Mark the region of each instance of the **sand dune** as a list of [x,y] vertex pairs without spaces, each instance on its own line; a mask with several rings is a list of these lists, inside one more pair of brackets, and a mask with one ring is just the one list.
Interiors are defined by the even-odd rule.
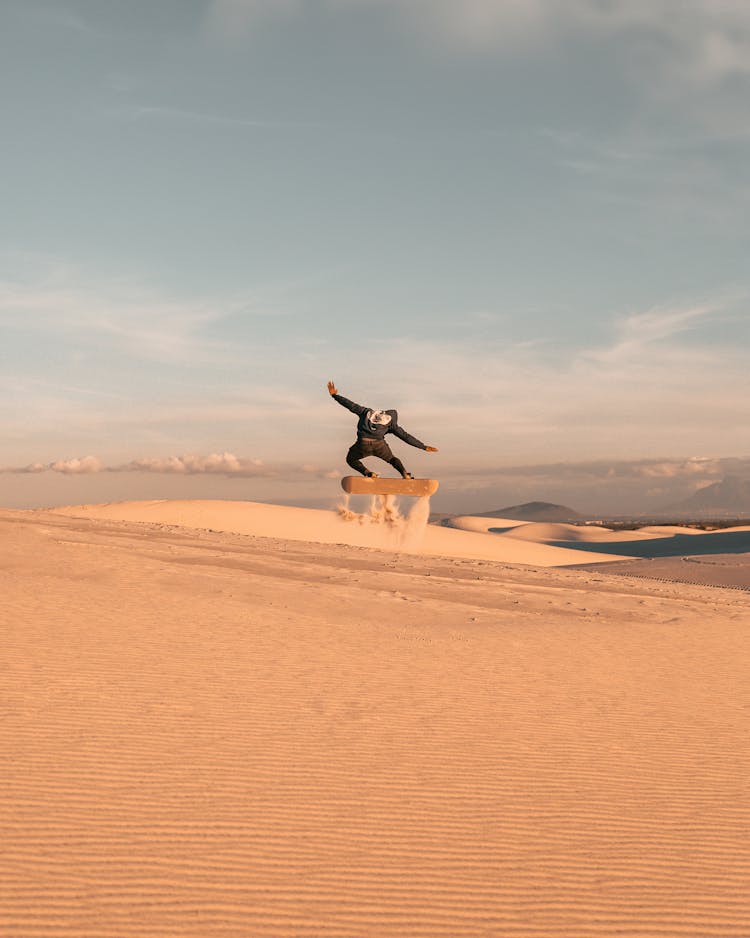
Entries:
[[468,531],[480,533],[488,533],[493,529],[497,531],[507,530],[515,527],[524,525],[528,522],[513,519],[493,518],[473,516],[455,516],[443,522],[443,526]]
[[540,543],[551,542],[590,543],[624,543],[628,541],[640,541],[658,537],[655,533],[644,533],[640,530],[632,531],[614,531],[607,528],[591,525],[575,525],[564,523],[527,523],[508,531],[508,536]]
[[339,512],[233,501],[154,501],[75,506],[55,509],[57,513],[78,517],[143,522],[211,529],[250,535],[400,551],[430,556],[446,556],[548,567],[622,559],[629,555],[587,553],[584,559],[576,551],[535,542],[527,544],[474,532],[427,524],[429,513],[429,499],[416,499],[409,516],[402,517],[397,500],[388,500],[386,511],[379,508],[356,512],[345,506]]
[[[216,521],[213,509],[175,504],[164,511],[204,530],[36,512],[0,512],[0,621],[3,625],[3,677],[0,728],[0,935],[10,938],[435,938],[746,938],[750,934],[747,679],[750,603],[742,592],[628,580],[593,571],[530,568],[207,531]],[[528,549],[536,546],[502,536],[473,534]],[[287,515],[256,511],[254,521]]]

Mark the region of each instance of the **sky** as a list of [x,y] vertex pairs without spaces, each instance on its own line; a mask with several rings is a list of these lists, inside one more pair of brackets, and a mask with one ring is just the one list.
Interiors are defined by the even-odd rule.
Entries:
[[403,427],[440,451],[433,455],[393,442],[410,471],[442,482],[432,506],[438,511],[476,512],[532,500],[558,501],[588,513],[654,511],[729,473],[750,474],[748,339],[750,331],[750,4],[734,0],[3,0],[0,16],[0,96],[3,130],[0,152],[0,506],[27,507],[136,498],[231,498],[325,507],[336,501],[355,421],[326,394],[329,378],[349,398],[372,407],[398,409]]

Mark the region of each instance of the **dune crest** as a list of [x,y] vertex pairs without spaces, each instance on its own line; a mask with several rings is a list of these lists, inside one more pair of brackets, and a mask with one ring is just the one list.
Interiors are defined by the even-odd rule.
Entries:
[[507,536],[536,542],[609,543],[655,539],[661,535],[655,533],[643,533],[639,530],[633,531],[616,531],[604,527],[592,525],[575,525],[564,523],[528,523],[515,527]]
[[173,525],[308,542],[346,545],[434,556],[457,557],[547,567],[628,559],[626,555],[587,553],[585,557],[573,549],[496,535],[427,524],[429,513],[429,497],[417,499],[405,518],[397,501],[370,503],[367,511],[357,512],[345,501],[338,510],[330,511],[238,501],[153,501],[71,506],[54,509],[56,513],[78,517]]

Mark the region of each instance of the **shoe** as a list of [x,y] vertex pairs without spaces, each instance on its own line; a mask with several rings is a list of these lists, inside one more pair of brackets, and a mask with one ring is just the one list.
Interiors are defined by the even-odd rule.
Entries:
[[410,473],[406,472],[403,476],[402,478],[405,480],[413,480],[414,476]]
[[366,477],[368,478],[372,478],[376,479],[380,477],[379,476],[378,474],[374,472],[369,472]]

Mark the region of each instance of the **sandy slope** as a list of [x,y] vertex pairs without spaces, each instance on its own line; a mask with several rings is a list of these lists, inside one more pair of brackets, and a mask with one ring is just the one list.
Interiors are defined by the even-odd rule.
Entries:
[[51,513],[0,512],[0,605],[4,665],[0,727],[0,936],[11,938],[297,938],[496,938],[713,938],[750,935],[747,685],[750,602],[745,594],[706,588],[642,583],[597,572],[526,568],[121,522],[80,520]]
[[539,543],[553,542],[590,543],[623,543],[629,541],[641,541],[661,537],[656,533],[648,532],[644,533],[640,530],[630,531],[614,531],[610,529],[592,525],[580,526],[563,523],[528,523],[506,532],[510,536]]
[[493,528],[497,531],[506,530],[519,526],[524,526],[527,522],[514,519],[492,518],[473,516],[455,516],[442,523],[445,527],[453,528],[480,533],[489,533]]
[[76,506],[54,510],[59,513],[80,517],[183,525],[246,534],[401,551],[432,556],[450,556],[538,566],[556,566],[622,559],[628,555],[587,553],[584,558],[576,551],[535,541],[527,544],[479,533],[426,524],[429,513],[429,499],[417,499],[408,518],[389,518],[379,514],[362,513],[367,502],[363,499],[357,503],[358,513],[348,510],[338,512],[237,501],[155,501]]

